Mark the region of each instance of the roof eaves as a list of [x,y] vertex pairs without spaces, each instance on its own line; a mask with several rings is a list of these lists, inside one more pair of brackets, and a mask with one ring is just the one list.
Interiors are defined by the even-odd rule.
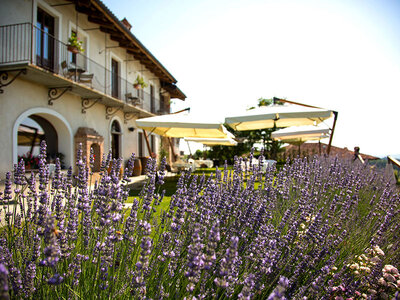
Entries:
[[140,47],[143,51],[161,70],[170,78],[172,83],[177,83],[177,81],[172,75],[154,56],[133,34],[133,33],[126,28],[122,23],[111,11],[101,0],[92,0],[93,2],[99,6],[103,10],[104,10],[107,15],[112,18],[113,21],[119,28],[121,30],[126,34],[127,34],[132,41]]

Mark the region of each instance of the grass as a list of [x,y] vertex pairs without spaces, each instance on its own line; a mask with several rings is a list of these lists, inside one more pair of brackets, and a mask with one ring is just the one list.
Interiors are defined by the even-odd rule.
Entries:
[[[172,177],[166,177],[164,180],[164,185],[160,186],[156,193],[161,193],[165,189],[165,194],[162,201],[160,205],[156,207],[156,211],[153,216],[160,216],[161,212],[167,210],[171,201],[171,196],[176,192],[176,188],[178,180],[181,175],[177,175]],[[203,174],[207,177],[215,174],[217,168],[199,168],[192,174],[202,176]],[[142,187],[137,189],[131,189],[128,199],[125,203],[133,203],[135,198],[139,200]],[[253,188],[257,189],[261,183],[256,181]],[[231,167],[228,167],[228,171],[232,169]],[[221,167],[220,170],[224,170]]]

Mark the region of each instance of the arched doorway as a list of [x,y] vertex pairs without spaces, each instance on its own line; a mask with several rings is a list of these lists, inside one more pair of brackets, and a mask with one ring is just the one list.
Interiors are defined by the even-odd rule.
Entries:
[[63,165],[62,156],[64,156],[58,152],[58,135],[56,130],[52,124],[44,118],[38,115],[33,114],[23,120],[18,128],[18,136],[17,140],[18,144],[18,160],[23,159],[25,160],[25,164],[27,168],[38,168],[38,157],[40,150],[40,145],[43,140],[46,142],[47,148],[47,158],[48,162],[54,162],[57,156],[59,157]]
[[39,146],[41,141],[45,139],[47,146],[47,156],[49,162],[54,161],[57,156],[63,163],[63,167],[67,168],[72,165],[73,157],[73,144],[72,131],[70,126],[64,117],[59,113],[47,108],[32,108],[21,114],[14,123],[13,132],[13,164],[18,163],[18,157],[31,152],[33,156],[37,156],[39,153]]
[[118,121],[116,120],[115,119],[112,123],[111,128],[111,142],[112,158],[118,159],[121,155],[121,136],[122,132],[121,131],[121,127]]

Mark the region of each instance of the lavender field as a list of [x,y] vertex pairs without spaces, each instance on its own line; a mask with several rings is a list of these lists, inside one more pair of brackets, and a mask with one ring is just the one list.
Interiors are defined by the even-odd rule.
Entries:
[[[208,177],[185,173],[180,176],[168,209],[160,214],[155,210],[163,200],[163,181],[165,160],[157,171],[155,160],[149,160],[147,167],[148,179],[141,194],[130,207],[124,206],[129,194],[127,182],[133,165],[133,155],[120,182],[118,174],[122,161],[111,161],[111,155],[103,159],[101,181],[92,186],[90,182],[91,170],[80,150],[77,161],[77,175],[61,175],[59,162],[54,177],[50,180],[45,158],[46,149],[43,145],[39,165],[38,183],[30,175],[26,177],[23,163],[18,164],[13,173],[7,174],[7,182],[1,197],[4,218],[0,236],[0,299],[9,299],[253,299],[400,299],[400,276],[397,268],[400,264],[400,195],[386,175],[365,165],[330,157],[319,157],[290,161],[281,169],[269,168],[265,174],[260,173],[263,157],[259,157],[259,164],[241,168],[243,162],[236,157],[232,171],[225,168]],[[111,162],[113,167],[109,175],[106,170]],[[11,202],[18,205],[6,205]],[[88,164],[93,164],[93,157]]]

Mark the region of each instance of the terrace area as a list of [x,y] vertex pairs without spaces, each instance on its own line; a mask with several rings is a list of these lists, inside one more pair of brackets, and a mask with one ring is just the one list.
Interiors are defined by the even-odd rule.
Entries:
[[[76,94],[82,98],[82,113],[95,102],[103,103],[107,107],[106,114],[111,114],[117,109],[129,114],[134,114],[138,117],[144,117],[159,114],[169,113],[169,106],[164,103],[164,98],[161,93],[156,92],[154,88],[150,87],[150,93],[143,90],[134,88],[133,82],[128,81],[126,76],[122,76],[121,72],[115,69],[110,70],[81,53],[74,53],[68,50],[68,45],[57,39],[43,30],[30,23],[21,23],[12,25],[0,26],[0,92],[2,93],[7,86],[13,82],[15,78],[19,77],[32,82],[39,83],[49,88],[48,95],[48,104],[50,105],[68,91]],[[155,104],[160,102],[160,106]]]

